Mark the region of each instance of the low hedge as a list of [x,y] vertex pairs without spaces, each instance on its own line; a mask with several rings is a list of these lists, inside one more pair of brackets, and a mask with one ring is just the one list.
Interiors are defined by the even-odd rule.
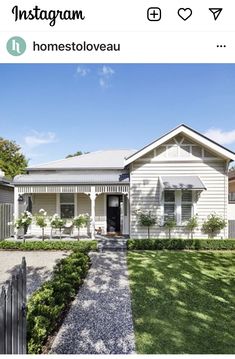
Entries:
[[62,313],[67,309],[72,299],[74,299],[78,289],[87,273],[90,265],[90,260],[87,254],[75,252],[63,259],[55,266],[52,279],[44,283],[41,288],[30,297],[27,307],[27,332],[28,354],[37,354],[41,353],[48,337],[58,326],[61,320]]
[[228,239],[224,240],[218,239],[131,239],[127,241],[127,246],[128,250],[185,250],[183,249],[192,250],[235,250],[235,239]]
[[28,241],[22,242],[18,240],[14,241],[0,241],[0,251],[1,249],[8,250],[24,250],[28,251],[41,250],[78,250],[81,252],[87,252],[91,250],[96,250],[97,248],[97,241],[93,240],[81,241],[45,241]]

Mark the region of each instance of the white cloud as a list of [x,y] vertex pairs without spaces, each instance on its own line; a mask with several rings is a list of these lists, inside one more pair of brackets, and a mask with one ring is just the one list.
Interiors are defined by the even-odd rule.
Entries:
[[111,67],[104,65],[103,66],[99,72],[100,76],[109,77],[110,77],[115,74],[115,72]]
[[108,88],[110,85],[111,78],[115,73],[115,71],[109,66],[103,65],[101,69],[99,70],[98,75],[100,76],[99,83],[102,88]]
[[234,143],[235,143],[235,130],[227,131],[227,132],[217,128],[210,128],[212,129],[208,129],[204,134],[206,136],[219,143],[220,144],[224,145],[228,145]]
[[78,66],[76,70],[76,75],[81,77],[85,77],[89,74],[90,70],[90,69],[85,67],[79,66]]
[[28,135],[24,137],[24,147],[33,148],[46,144],[55,143],[56,141],[56,134],[52,132],[50,132],[44,133],[33,130],[31,135]]

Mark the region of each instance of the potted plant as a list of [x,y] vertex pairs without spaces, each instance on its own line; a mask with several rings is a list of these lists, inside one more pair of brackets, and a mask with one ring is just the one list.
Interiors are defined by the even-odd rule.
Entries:
[[42,241],[44,241],[44,230],[46,226],[47,228],[47,213],[44,209],[40,209],[38,214],[35,217],[36,225],[38,225],[42,230]]
[[90,222],[90,216],[87,214],[81,214],[77,216],[73,219],[73,225],[78,229],[77,240],[79,240],[80,228],[88,226],[88,225]]
[[17,231],[16,236],[17,238],[17,234],[19,229],[23,229],[23,240],[25,243],[25,235],[27,232],[29,226],[32,222],[33,217],[31,213],[27,211],[25,211],[15,220],[14,224],[14,228],[15,227]]

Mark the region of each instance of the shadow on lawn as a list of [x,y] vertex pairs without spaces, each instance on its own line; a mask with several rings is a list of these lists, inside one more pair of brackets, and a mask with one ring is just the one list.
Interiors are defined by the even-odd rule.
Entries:
[[222,353],[228,354],[235,353],[235,342],[234,338],[235,328],[235,295],[234,268],[233,264],[234,254],[230,253],[174,252],[129,252],[128,257],[132,294],[132,305],[135,327],[137,350],[140,353],[193,353],[197,354]]

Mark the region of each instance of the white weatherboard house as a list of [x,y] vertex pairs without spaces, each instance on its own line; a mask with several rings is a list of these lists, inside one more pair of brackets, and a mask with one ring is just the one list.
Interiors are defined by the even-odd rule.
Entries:
[[[92,220],[89,230],[93,239],[97,230],[105,234],[114,232],[134,238],[146,238],[146,228],[139,226],[136,210],[149,211],[158,217],[159,224],[151,229],[151,237],[166,237],[166,232],[163,226],[165,218],[175,217],[177,224],[174,235],[178,237],[186,237],[185,224],[191,216],[198,215],[200,225],[194,237],[207,237],[200,230],[202,223],[213,211],[227,220],[228,198],[228,173],[229,163],[235,160],[235,154],[185,125],[180,126],[138,151],[128,150],[99,151],[36,166],[29,168],[27,174],[17,176],[14,181],[15,189],[15,215],[18,216],[23,207],[19,200],[23,198],[23,203],[28,203],[28,207],[34,215],[42,208],[51,216],[57,212],[62,218],[71,218],[82,213],[89,213]],[[218,236],[225,238],[229,235],[226,227]],[[32,224],[30,231],[34,234],[38,229]]]

